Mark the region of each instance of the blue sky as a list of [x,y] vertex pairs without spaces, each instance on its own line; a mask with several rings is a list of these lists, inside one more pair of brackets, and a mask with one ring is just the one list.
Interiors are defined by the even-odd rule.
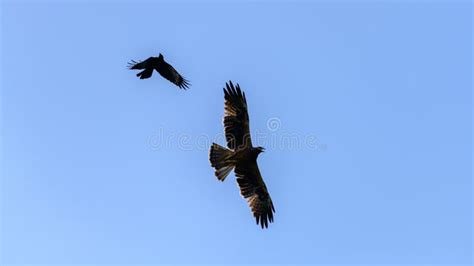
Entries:
[[[246,263],[383,264],[469,264],[472,260],[472,6],[469,1],[382,1],[293,3],[245,2],[241,3],[124,1],[120,3],[77,1],[68,4],[60,1],[3,1],[1,8],[1,132],[1,264],[74,264]],[[268,150],[259,157],[259,166],[276,207],[275,221],[266,231],[257,227],[244,200],[240,197],[233,174],[223,184],[217,181],[208,162],[208,143],[222,135],[223,96],[222,88],[228,79],[239,83],[247,95],[252,133],[264,136],[263,144]],[[126,62],[161,54],[192,82],[192,89],[182,92],[156,74],[149,80],[139,80],[126,67]],[[286,135],[317,141],[300,145],[271,145],[269,138],[281,141]],[[277,128],[269,129],[269,121],[277,121]]]

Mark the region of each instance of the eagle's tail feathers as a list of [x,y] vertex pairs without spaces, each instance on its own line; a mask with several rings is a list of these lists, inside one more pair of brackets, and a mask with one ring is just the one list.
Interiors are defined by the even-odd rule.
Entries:
[[213,143],[210,149],[209,157],[211,164],[215,169],[215,174],[219,181],[224,181],[225,179],[235,166],[235,161],[233,158],[234,152],[221,146],[217,144]]

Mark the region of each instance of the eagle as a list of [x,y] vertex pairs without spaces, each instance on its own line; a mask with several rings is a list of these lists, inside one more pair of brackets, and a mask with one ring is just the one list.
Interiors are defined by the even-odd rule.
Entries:
[[210,146],[209,157],[211,165],[215,170],[215,175],[219,181],[223,181],[233,169],[236,176],[241,195],[247,202],[256,220],[257,225],[260,224],[262,228],[268,228],[268,223],[273,221],[273,214],[275,210],[271,199],[258,167],[257,160],[258,155],[265,150],[263,147],[252,147],[249,125],[249,117],[245,93],[241,91],[239,84],[234,85],[230,80],[224,89],[224,108],[225,112],[223,121],[227,148],[214,143]]
[[158,57],[150,57],[144,61],[137,62],[133,60],[128,63],[128,68],[132,70],[144,70],[135,75],[141,79],[146,79],[151,77],[154,69],[160,74],[160,75],[176,85],[182,89],[188,89],[190,85],[189,81],[182,76],[176,71],[174,67],[167,63],[164,59],[163,55],[160,53]]

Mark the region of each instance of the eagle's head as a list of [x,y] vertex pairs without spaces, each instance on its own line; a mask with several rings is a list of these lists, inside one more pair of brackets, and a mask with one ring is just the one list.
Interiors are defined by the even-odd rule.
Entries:
[[257,155],[265,151],[265,148],[260,146],[255,148],[257,152]]

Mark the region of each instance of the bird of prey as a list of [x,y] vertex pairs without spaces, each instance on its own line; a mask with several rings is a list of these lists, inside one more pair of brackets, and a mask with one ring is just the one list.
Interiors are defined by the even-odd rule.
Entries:
[[275,210],[271,199],[261,175],[256,161],[259,154],[264,151],[263,147],[252,147],[249,125],[249,119],[245,94],[241,90],[239,85],[234,86],[230,80],[224,89],[224,96],[225,102],[224,106],[225,112],[223,121],[228,149],[215,143],[211,144],[209,155],[210,163],[215,170],[215,174],[219,181],[224,181],[227,176],[233,169],[236,176],[242,197],[245,198],[256,220],[257,225],[260,224],[262,228],[268,228],[268,223],[273,221],[273,214]]
[[134,70],[144,70],[135,75],[141,79],[146,79],[151,77],[154,69],[162,76],[176,85],[180,88],[185,90],[189,88],[190,84],[188,80],[187,80],[182,76],[169,64],[165,61],[163,55],[160,53],[158,57],[150,57],[144,61],[138,62],[133,60],[128,64],[129,69]]

